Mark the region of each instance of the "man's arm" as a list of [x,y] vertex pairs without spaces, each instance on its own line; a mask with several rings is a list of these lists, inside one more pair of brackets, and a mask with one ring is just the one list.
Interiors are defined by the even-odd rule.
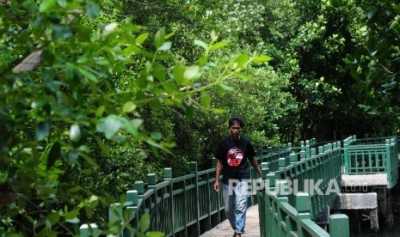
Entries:
[[250,160],[251,164],[254,168],[255,169],[258,176],[259,177],[261,178],[262,176],[260,168],[256,159],[255,160],[256,153],[251,143],[249,142],[247,147]]
[[221,172],[222,168],[222,164],[220,160],[217,160],[216,169],[215,179],[214,186],[214,190],[217,192],[219,192],[219,187],[220,187],[219,183],[219,179]]
[[251,163],[254,168],[255,169],[258,176],[258,177],[262,177],[261,171],[257,161],[254,157],[252,160],[251,158]]

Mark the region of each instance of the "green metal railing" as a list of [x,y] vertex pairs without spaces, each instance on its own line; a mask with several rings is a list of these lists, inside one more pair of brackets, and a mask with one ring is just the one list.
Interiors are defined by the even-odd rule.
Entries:
[[362,139],[358,139],[354,136],[347,138],[344,142],[344,173],[351,175],[385,174],[387,175],[388,187],[392,188],[397,184],[398,176],[398,153],[397,138],[395,137],[374,138]]
[[290,161],[289,156],[293,153],[299,152],[300,156],[303,157],[310,156],[311,154],[311,149],[316,147],[317,143],[315,138],[312,138],[312,139],[300,142],[300,146],[298,147],[292,147],[292,143],[288,143],[287,147],[274,152],[265,153],[261,152],[256,158],[260,163],[264,162],[268,162],[270,167],[268,168],[271,170],[277,170],[279,166],[280,159],[285,158],[286,165],[290,165]]
[[[147,187],[145,189],[145,183],[141,181],[135,182],[135,189],[127,192],[127,202],[123,205],[116,203],[111,206],[109,212],[109,221],[115,220],[118,221],[125,219],[123,212],[127,210],[130,211],[129,221],[131,226],[135,228],[139,226],[140,217],[145,213],[149,213],[151,217],[150,230],[156,230],[164,233],[166,237],[171,236],[199,236],[202,231],[209,229],[224,219],[223,212],[224,208],[223,201],[222,192],[213,192],[213,186],[215,173],[215,169],[210,169],[198,171],[196,162],[192,162],[190,167],[191,173],[180,177],[173,178],[171,168],[164,168],[164,178],[158,183],[155,174],[148,174]],[[134,236],[136,230],[126,228],[121,231],[122,236]]]
[[[334,215],[329,218],[330,234],[321,228],[313,221],[320,212],[332,205],[336,197],[337,193],[333,192],[326,192],[332,188],[330,184],[339,184],[342,162],[342,156],[340,142],[318,146],[318,154],[316,148],[313,148],[308,151],[305,149],[297,153],[291,153],[290,158],[283,158],[279,159],[279,165],[277,170],[267,162],[262,163],[262,168],[264,179],[268,180],[266,187],[266,191],[258,192],[257,196],[259,204],[260,221],[261,237],[282,237],[291,236],[296,237],[315,236],[321,236],[344,237],[349,236],[348,223],[348,218],[343,215]],[[291,193],[285,196],[275,192],[277,187],[281,187],[290,184],[298,183],[298,188]],[[315,193],[309,189],[309,184],[306,180],[321,181],[319,186],[323,194]],[[280,185],[276,185],[278,179]]]
[[[215,180],[215,168],[199,171],[195,162],[191,162],[190,167],[191,173],[180,177],[173,177],[171,168],[164,168],[164,175],[161,180],[157,180],[156,174],[147,174],[147,182],[139,181],[135,182],[133,190],[126,191],[126,203],[115,203],[110,206],[108,219],[111,225],[121,226],[121,222],[125,222],[129,224],[120,231],[121,236],[134,236],[139,224],[140,218],[144,213],[148,213],[151,217],[150,226],[150,230],[155,230],[163,232],[167,236],[198,236],[203,232],[211,228],[225,219],[222,192],[213,192],[213,184]],[[291,151],[291,147],[285,147],[274,148],[274,152],[267,153],[259,152],[260,155],[255,158],[261,162],[265,160],[275,160],[282,157],[289,157]],[[96,224],[85,224],[80,226],[80,236],[95,236],[99,233],[99,229]],[[252,177],[255,177],[255,171],[251,168]],[[252,197],[253,205],[257,202],[256,198]]]
[[284,196],[278,196],[274,194],[266,195],[259,194],[259,198],[260,222],[264,224],[261,225],[261,237],[329,237],[349,237],[349,221],[346,215],[339,214],[331,215],[329,219],[329,233],[314,222],[311,217],[311,199],[309,193],[297,193],[295,196],[295,203],[293,207],[288,201],[288,197]]
[[[256,158],[259,164],[267,162],[269,167],[269,171],[277,171],[281,167],[290,165],[290,160],[293,159],[293,154],[296,154],[296,152],[299,152],[301,158],[310,157],[312,148],[315,148],[319,144],[315,138],[303,141],[300,141],[300,147],[293,147],[291,142],[286,145],[288,146],[283,146],[273,149],[264,149],[256,153],[258,154]],[[251,175],[251,179],[255,179],[257,176],[255,170],[251,167],[250,171]],[[257,204],[257,198],[255,194],[251,198],[251,205]]]
[[[264,180],[268,180],[272,185],[266,186],[267,192],[259,191],[252,198],[253,203],[259,203],[261,237],[279,237],[283,236],[300,237],[349,237],[348,218],[343,215],[332,215],[329,219],[329,232],[323,229],[315,223],[318,216],[332,206],[336,196],[336,192],[326,192],[332,187],[332,183],[340,184],[340,177],[343,170],[348,174],[358,174],[387,173],[390,188],[396,184],[398,175],[397,170],[398,165],[397,156],[398,152],[397,139],[393,138],[378,138],[358,139],[354,136],[343,139],[343,149],[340,142],[329,143],[322,145],[314,140],[302,141],[299,147],[285,146],[268,150],[268,152],[260,152],[256,158],[261,165]],[[139,225],[140,217],[145,213],[150,214],[150,230],[162,231],[167,236],[197,236],[225,219],[222,192],[214,192],[212,186],[215,180],[215,168],[199,171],[196,163],[190,163],[190,173],[179,177],[173,177],[171,168],[165,168],[163,177],[158,181],[155,174],[148,174],[146,182],[140,181],[135,182],[134,189],[126,192],[126,203],[116,203],[110,206],[108,219],[110,223],[127,223],[118,232],[120,236],[134,236]],[[94,224],[85,224],[80,227],[80,236],[96,236],[100,233],[98,227]],[[296,182],[298,186],[294,193],[285,195],[272,192],[282,185]],[[312,192],[308,187],[306,180],[313,180],[319,184],[322,194]],[[251,177],[256,178],[255,171],[251,167]]]

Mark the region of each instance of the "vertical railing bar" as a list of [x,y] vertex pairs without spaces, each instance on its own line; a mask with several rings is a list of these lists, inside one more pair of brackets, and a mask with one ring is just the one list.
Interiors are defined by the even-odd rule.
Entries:
[[208,211],[208,218],[207,216],[208,221],[208,225],[207,229],[210,229],[212,225],[211,222],[211,191],[210,184],[211,186],[210,176],[208,172],[206,176],[207,183],[206,188],[207,186],[207,193],[208,199],[206,203],[207,203]]
[[186,191],[187,193],[186,188],[186,177],[183,181],[183,197],[184,201],[183,202],[184,206],[183,211],[183,217],[184,233],[185,237],[188,237],[187,214],[187,198]]

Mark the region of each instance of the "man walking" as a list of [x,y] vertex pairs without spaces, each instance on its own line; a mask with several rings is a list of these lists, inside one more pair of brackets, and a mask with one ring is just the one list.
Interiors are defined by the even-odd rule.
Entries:
[[215,155],[217,159],[216,172],[216,177],[214,185],[214,190],[218,192],[220,190],[219,175],[223,174],[223,195],[226,215],[234,231],[233,237],[241,237],[241,234],[244,233],[246,217],[247,201],[249,194],[248,187],[248,183],[250,176],[249,161],[255,169],[259,177],[261,177],[261,172],[256,160],[254,159],[255,153],[253,146],[248,139],[240,135],[240,131],[244,126],[242,119],[236,117],[230,119],[228,123],[229,127],[229,136],[224,139],[219,145]]

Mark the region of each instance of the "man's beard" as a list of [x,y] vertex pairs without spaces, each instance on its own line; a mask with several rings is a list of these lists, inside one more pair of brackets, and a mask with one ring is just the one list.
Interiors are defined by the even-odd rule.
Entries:
[[240,135],[232,135],[233,140],[239,140],[240,139]]

